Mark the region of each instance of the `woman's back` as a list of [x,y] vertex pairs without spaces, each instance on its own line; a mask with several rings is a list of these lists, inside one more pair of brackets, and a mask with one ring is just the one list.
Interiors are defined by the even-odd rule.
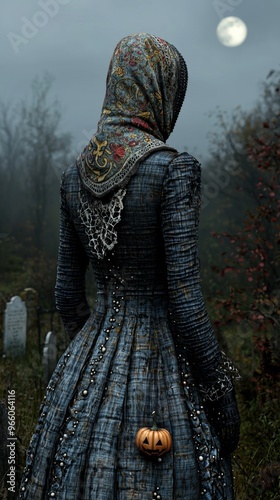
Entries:
[[[116,225],[117,239],[117,244],[112,252],[107,252],[107,257],[104,261],[96,258],[89,243],[89,238],[86,233],[86,229],[79,215],[81,206],[80,201],[79,189],[82,189],[82,196],[86,194],[84,188],[80,185],[76,165],[69,168],[65,178],[65,189],[71,191],[69,207],[74,224],[91,263],[99,285],[102,289],[102,280],[106,281],[106,276],[113,260],[126,284],[138,291],[140,286],[142,290],[151,291],[158,287],[162,291],[166,291],[165,259],[162,251],[163,245],[161,222],[161,206],[164,177],[168,169],[168,165],[174,157],[174,153],[169,151],[154,153],[143,161],[127,187],[122,209],[120,222]],[[94,200],[90,195],[86,195],[89,203]],[[105,204],[101,200],[99,204]]]
[[[197,246],[190,245],[197,232],[197,208],[190,198],[190,181],[199,172],[196,161],[187,154],[179,155],[169,152],[156,152],[143,161],[128,185],[120,222],[116,226],[118,242],[101,260],[93,256],[85,217],[81,219],[81,208],[96,202],[89,196],[85,199],[75,167],[70,167],[65,174],[62,187],[67,201],[68,222],[62,225],[62,232],[73,224],[84,249],[77,260],[61,251],[58,266],[72,269],[72,283],[78,294],[79,284],[73,277],[81,275],[74,268],[83,266],[85,255],[91,260],[96,278],[98,290],[95,314],[89,318],[70,346],[70,352],[87,351],[86,362],[79,364],[80,374],[75,373],[77,384],[73,393],[70,414],[64,427],[56,462],[65,454],[70,457],[73,444],[80,440],[78,464],[72,455],[73,462],[63,478],[64,489],[72,499],[82,487],[86,499],[144,500],[155,492],[163,499],[198,499],[203,489],[216,495],[216,476],[225,471],[216,460],[208,464],[208,452],[217,457],[217,444],[211,435],[203,430],[206,422],[199,394],[190,387],[193,381],[188,364],[188,349],[181,356],[179,340],[177,345],[170,308],[170,296],[178,291],[178,285],[185,286],[187,260],[196,260]],[[135,437],[139,428],[152,425],[152,413],[155,412],[159,426],[167,428],[172,434],[173,450],[158,462],[145,460],[135,445]],[[200,321],[196,320],[194,330],[189,311],[201,309],[201,304],[194,303],[201,294],[195,281],[189,285],[193,297],[188,300],[186,308],[181,303],[179,316],[183,315],[186,333],[196,337],[193,348],[197,345],[202,331],[205,342],[205,320],[211,338],[212,332],[205,310]],[[56,289],[57,303],[62,312],[68,310],[65,294],[58,292],[66,289],[65,272],[59,275]],[[182,226],[171,225],[182,212],[181,202],[186,206],[185,216],[189,217],[188,235],[184,234],[185,218]],[[72,438],[72,415],[78,423],[85,412],[92,423],[89,429],[79,423]],[[86,480],[80,484],[72,481],[74,465],[76,472],[83,469]],[[225,484],[218,499],[231,498],[231,482]],[[211,348],[216,347],[216,342],[210,342],[207,357],[211,357]],[[168,266],[175,272],[168,278]],[[70,322],[66,314],[63,319],[66,326]],[[94,470],[94,478],[90,477],[89,470]],[[181,252],[181,239],[184,243],[183,255]],[[70,372],[67,386],[71,385]],[[192,197],[196,193],[192,185]]]

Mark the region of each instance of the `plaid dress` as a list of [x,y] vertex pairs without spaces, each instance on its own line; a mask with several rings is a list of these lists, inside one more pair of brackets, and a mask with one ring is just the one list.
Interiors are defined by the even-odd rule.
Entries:
[[[231,500],[233,496],[230,457],[220,457],[220,444],[207,419],[196,381],[197,373],[202,381],[220,353],[204,304],[200,284],[197,239],[200,196],[200,167],[196,160],[186,153],[175,155],[168,150],[152,154],[142,162],[126,188],[120,220],[117,225],[117,243],[100,259],[94,253],[87,228],[81,217],[85,192],[74,164],[64,172],[61,191],[61,228],[56,293],[57,306],[72,341],[59,361],[50,381],[41,407],[36,430],[31,440],[20,492],[21,499],[98,500],[193,500],[200,499]],[[152,412],[156,413],[157,424],[172,433],[172,449],[158,461],[147,458],[136,448],[135,437],[139,428],[152,425]],[[89,263],[93,266],[97,288],[96,306],[92,313],[89,309],[85,293],[85,272]],[[87,207],[95,203],[88,197]]]

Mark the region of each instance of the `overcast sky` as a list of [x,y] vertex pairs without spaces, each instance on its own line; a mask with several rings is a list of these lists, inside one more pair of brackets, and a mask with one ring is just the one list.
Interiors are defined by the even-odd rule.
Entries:
[[[278,69],[280,61],[279,40],[280,0],[27,0],[1,0],[0,15],[1,34],[0,55],[1,65],[0,100],[15,103],[30,98],[30,85],[34,77],[49,72],[55,79],[52,88],[52,95],[60,101],[62,115],[61,128],[73,135],[73,147],[79,150],[95,128],[99,117],[105,89],[105,80],[109,61],[116,44],[123,36],[141,31],[159,36],[174,44],[184,56],[189,70],[189,86],[185,102],[174,132],[167,143],[181,150],[187,148],[190,153],[196,155],[200,160],[207,157],[209,142],[207,136],[213,125],[214,119],[207,116],[218,107],[230,112],[239,105],[246,109],[253,107],[260,93],[260,85],[271,69]],[[248,26],[248,37],[241,46],[230,48],[223,46],[216,37],[216,28],[221,18],[230,15],[240,17]]]

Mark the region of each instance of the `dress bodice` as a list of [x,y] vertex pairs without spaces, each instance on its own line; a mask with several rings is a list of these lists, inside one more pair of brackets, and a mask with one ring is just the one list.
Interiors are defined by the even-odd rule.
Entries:
[[[152,154],[140,164],[138,169],[129,182],[123,202],[124,206],[121,215],[121,220],[117,226],[117,243],[112,251],[108,251],[104,259],[98,259],[92,251],[84,225],[80,219],[81,199],[80,193],[82,188],[76,166],[72,166],[67,169],[62,180],[61,239],[69,250],[69,257],[62,246],[60,250],[56,288],[56,302],[66,328],[71,325],[70,337],[74,336],[84,324],[90,313],[85,294],[84,276],[87,265],[92,264],[96,279],[98,294],[98,305],[104,310],[111,307],[111,299],[118,288],[120,297],[124,297],[126,310],[133,308],[133,314],[140,315],[148,308],[161,315],[166,315],[169,309],[176,332],[175,342],[187,352],[193,363],[193,369],[198,371],[201,378],[207,378],[215,369],[220,359],[220,350],[207,314],[201,290],[200,269],[198,253],[198,230],[200,191],[200,165],[189,153],[176,154],[170,151],[160,151]],[[71,307],[67,306],[68,300]]]

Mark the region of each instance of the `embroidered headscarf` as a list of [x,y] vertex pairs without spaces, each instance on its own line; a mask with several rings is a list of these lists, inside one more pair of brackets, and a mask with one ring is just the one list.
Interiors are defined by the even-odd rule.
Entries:
[[105,97],[96,133],[77,160],[77,165],[83,185],[87,189],[81,195],[81,203],[80,216],[83,223],[93,252],[99,259],[103,259],[107,250],[111,250],[117,242],[116,226],[120,220],[124,197],[126,192],[125,187],[131,176],[135,173],[140,162],[154,151],[164,149],[173,149],[165,143],[173,129],[183,103],[188,81],[187,67],[183,58],[174,46],[159,38],[145,33],[141,33],[123,38],[116,47],[111,60],[107,76]]
[[86,188],[97,197],[101,197],[117,187],[122,187],[127,183],[131,175],[135,172],[140,161],[153,151],[166,148],[172,149],[164,143],[171,133],[173,129],[184,99],[187,85],[187,70],[185,62],[175,47],[160,38],[143,33],[139,33],[122,39],[117,45],[112,57],[107,75],[106,92],[101,115],[98,125],[97,131],[77,161],[82,181]]

